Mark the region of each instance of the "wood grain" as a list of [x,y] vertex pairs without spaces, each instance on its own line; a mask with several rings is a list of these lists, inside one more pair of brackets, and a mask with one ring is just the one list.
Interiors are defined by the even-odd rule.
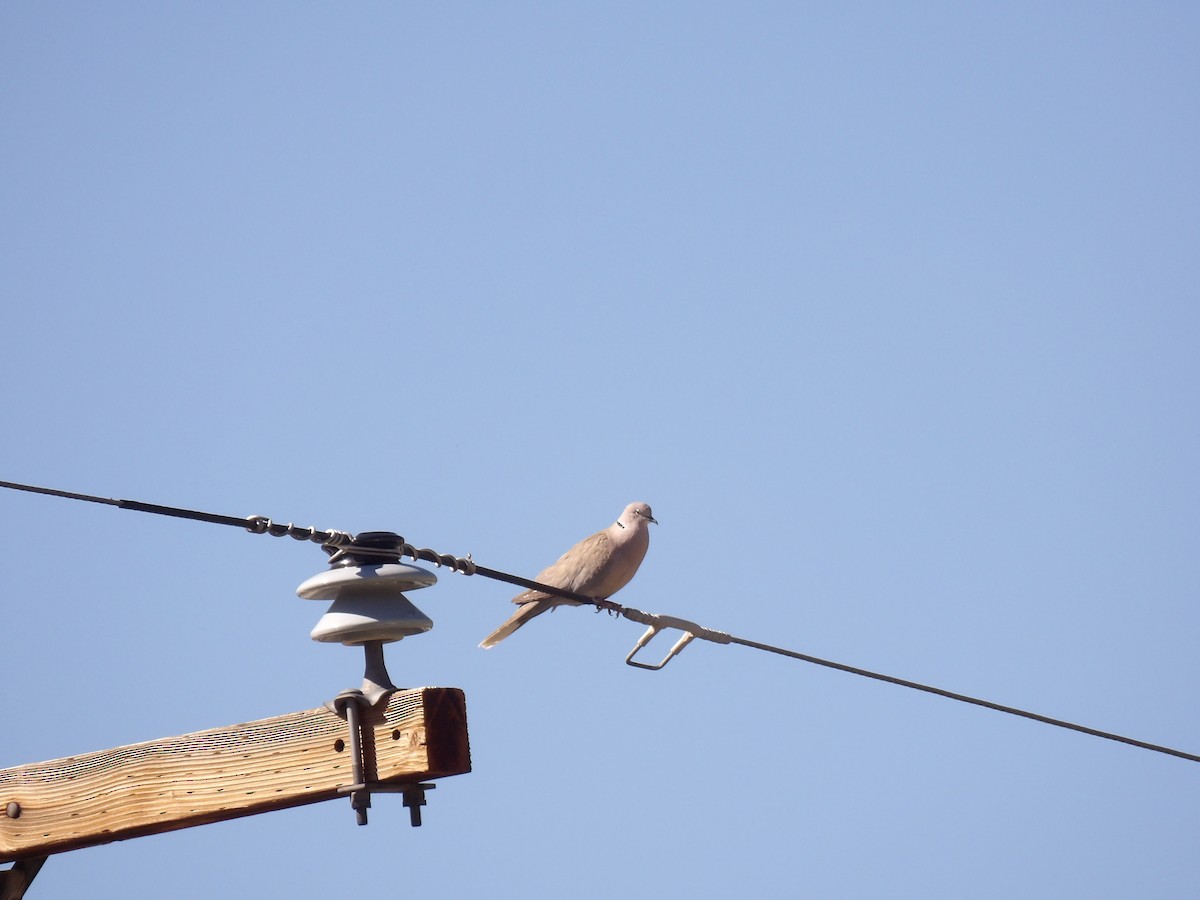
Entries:
[[[323,707],[252,722],[0,770],[0,862],[37,856],[337,798],[337,789],[353,782],[346,721]],[[367,780],[398,784],[470,772],[464,694],[455,688],[418,688],[393,694],[384,710],[370,710],[363,718]],[[13,801],[20,806],[16,819],[5,813]]]

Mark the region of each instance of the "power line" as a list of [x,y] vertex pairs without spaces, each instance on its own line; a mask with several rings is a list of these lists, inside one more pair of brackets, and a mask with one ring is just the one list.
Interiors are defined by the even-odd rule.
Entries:
[[730,643],[735,643],[755,649],[786,656],[833,669],[979,706],[996,711],[1106,739],[1200,763],[1200,756],[1081,725],[935,687],[895,677],[736,637],[730,637]]
[[[114,499],[0,480],[0,487],[69,499],[103,504],[131,510],[238,527],[253,533],[287,537],[319,543],[335,560],[340,552],[393,557],[400,555],[451,568],[465,575],[479,575],[610,611],[651,627],[625,660],[632,665],[649,669],[659,669],[694,638],[722,644],[736,644],[973,705],[1015,716],[1199,763],[1200,756],[1182,751],[951,691],[715,631],[676,617],[651,614],[601,598],[592,597],[478,565],[469,557],[458,557],[411,545],[398,535],[386,534],[388,540],[378,541],[385,534],[372,532],[371,547],[353,546],[356,537],[346,532],[278,524],[263,516],[234,517],[136,501]],[[655,666],[632,662],[633,655],[656,634],[666,628],[679,629],[684,635],[661,663]]]

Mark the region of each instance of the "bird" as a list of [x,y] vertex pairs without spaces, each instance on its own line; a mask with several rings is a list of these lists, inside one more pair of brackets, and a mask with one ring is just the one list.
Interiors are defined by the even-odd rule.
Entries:
[[[614,594],[630,582],[645,557],[649,542],[649,523],[658,524],[649,505],[643,502],[633,502],[628,505],[612,525],[579,542],[538,575],[535,581],[602,600]],[[531,589],[512,598],[519,607],[504,623],[481,642],[480,647],[491,648],[520,628],[531,619],[560,605],[579,606],[579,602]]]

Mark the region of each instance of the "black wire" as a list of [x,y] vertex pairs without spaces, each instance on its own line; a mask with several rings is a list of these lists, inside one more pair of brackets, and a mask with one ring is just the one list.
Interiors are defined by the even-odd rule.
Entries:
[[[1070,730],[1199,763],[1200,756],[1004,705],[907,680],[736,637],[729,636],[729,642],[904,687]],[[330,533],[269,524],[269,520],[254,517],[240,518],[134,501],[113,499],[4,481],[0,481],[0,487],[114,506],[126,509],[239,527],[249,530],[319,540],[328,538]],[[485,577],[621,613],[626,608],[602,598],[595,598],[472,563],[469,570]],[[463,561],[424,549],[412,548],[416,558],[441,565]]]
[[246,528],[250,522],[246,519],[129,500],[107,498],[4,481],[0,481],[0,487],[82,501],[104,504],[126,509],[220,524]]
[[996,711],[1106,739],[1200,763],[1200,756],[1178,750],[1099,730],[1012,707],[899,678],[740,638],[731,636],[730,643],[735,643],[755,649],[786,656],[837,670],[979,706]]
[[42,494],[83,501],[101,503],[116,506],[120,506],[120,501],[112,499],[77,493],[4,481],[0,481],[0,487],[17,490]]
[[115,503],[120,508],[200,521],[217,524],[230,525],[246,529],[251,522],[246,518],[241,518],[171,507],[126,500],[119,500]]

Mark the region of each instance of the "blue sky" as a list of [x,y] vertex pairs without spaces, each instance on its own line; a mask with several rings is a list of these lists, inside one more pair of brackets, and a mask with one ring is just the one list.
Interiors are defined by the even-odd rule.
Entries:
[[[394,530],[416,543],[530,577],[633,500],[650,501],[659,520],[645,565],[618,601],[754,639],[1198,753],[1200,456],[1200,168],[1200,14],[1188,4],[123,4],[39,3],[0,8],[0,283],[6,335],[0,479],[353,531]],[[397,798],[378,798],[366,829],[335,802],[52,857],[30,896],[257,896],[326,897],[356,888],[428,896],[1190,897],[1199,878],[1200,770],[1193,764],[738,647],[695,644],[659,674],[621,665],[641,628],[579,609],[541,618],[492,652],[475,645],[510,612],[506,585],[448,574],[411,598],[437,625],[387,652],[397,682],[461,687],[467,694],[474,772],[439,784],[416,831]],[[359,680],[359,653],[307,639],[322,610],[293,591],[326,564],[317,547],[206,525],[6,491],[10,580],[1,600],[8,714],[0,766],[38,761],[314,707]]]

